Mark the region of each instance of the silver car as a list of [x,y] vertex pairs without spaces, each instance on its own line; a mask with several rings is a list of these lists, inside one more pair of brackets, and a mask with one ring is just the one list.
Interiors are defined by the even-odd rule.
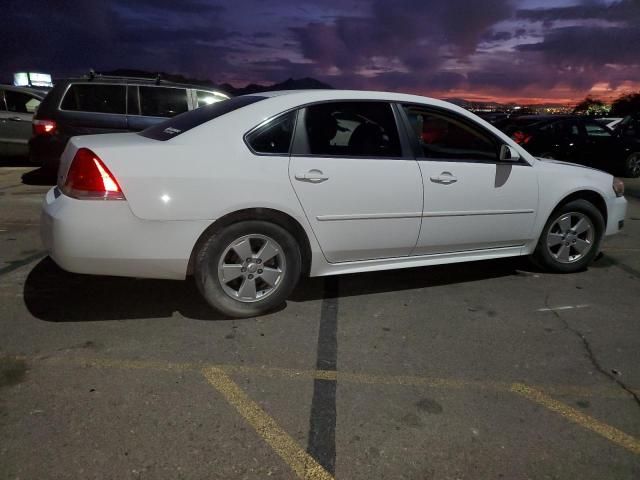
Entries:
[[29,152],[28,142],[32,134],[32,117],[46,94],[44,91],[30,88],[5,85],[0,85],[0,156],[27,156]]

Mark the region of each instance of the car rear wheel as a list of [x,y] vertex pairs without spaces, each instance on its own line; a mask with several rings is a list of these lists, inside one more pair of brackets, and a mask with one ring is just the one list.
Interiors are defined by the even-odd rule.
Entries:
[[600,243],[605,227],[602,215],[593,204],[585,200],[579,199],[565,204],[554,211],[544,227],[533,256],[534,261],[543,268],[550,271],[565,273],[570,273],[582,270],[590,263],[598,252]]
[[211,236],[200,249],[196,258],[195,277],[198,289],[210,305],[220,312],[233,317],[242,318],[264,314],[284,303],[299,279],[302,263],[300,249],[294,237],[280,226],[264,221],[244,221],[230,226]]
[[625,161],[622,173],[624,177],[635,178],[640,177],[640,152],[634,152],[627,157]]

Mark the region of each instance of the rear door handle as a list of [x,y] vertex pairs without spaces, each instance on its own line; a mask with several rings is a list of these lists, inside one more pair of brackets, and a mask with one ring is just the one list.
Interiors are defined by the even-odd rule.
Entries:
[[450,173],[445,171],[440,174],[441,175],[436,176],[432,176],[431,175],[430,180],[435,183],[445,184],[446,185],[451,184],[457,182],[457,178]]
[[329,177],[325,176],[321,170],[316,169],[312,169],[307,172],[302,174],[295,174],[295,178],[300,181],[304,181],[312,183],[320,183],[324,181],[328,180]]

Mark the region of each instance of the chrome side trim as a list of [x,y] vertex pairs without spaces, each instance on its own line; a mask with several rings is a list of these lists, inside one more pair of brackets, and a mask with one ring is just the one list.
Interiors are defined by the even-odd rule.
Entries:
[[433,212],[426,212],[422,213],[418,212],[396,213],[366,214],[361,214],[325,215],[317,216],[316,220],[321,222],[330,221],[357,220],[395,219],[410,218],[426,218],[437,217],[470,216],[500,215],[521,214],[530,214],[536,212],[532,209],[521,209],[519,210],[496,210],[474,211],[455,211]]

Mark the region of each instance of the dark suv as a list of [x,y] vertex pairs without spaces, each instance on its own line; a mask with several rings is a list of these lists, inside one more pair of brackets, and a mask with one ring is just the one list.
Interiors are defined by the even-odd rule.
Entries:
[[615,132],[588,117],[572,116],[531,115],[507,119],[495,125],[535,156],[562,160],[590,166],[607,171],[613,174],[628,177],[636,177],[640,175],[640,170],[636,162],[639,146],[625,140]]
[[126,77],[110,77],[91,74],[88,78],[59,80],[41,103],[33,120],[33,135],[30,141],[30,158],[32,162],[43,165],[47,170],[57,169],[60,157],[69,139],[73,136],[116,132],[139,131],[175,115],[209,104],[230,98],[225,94],[216,90],[191,85],[171,83],[163,80]]

